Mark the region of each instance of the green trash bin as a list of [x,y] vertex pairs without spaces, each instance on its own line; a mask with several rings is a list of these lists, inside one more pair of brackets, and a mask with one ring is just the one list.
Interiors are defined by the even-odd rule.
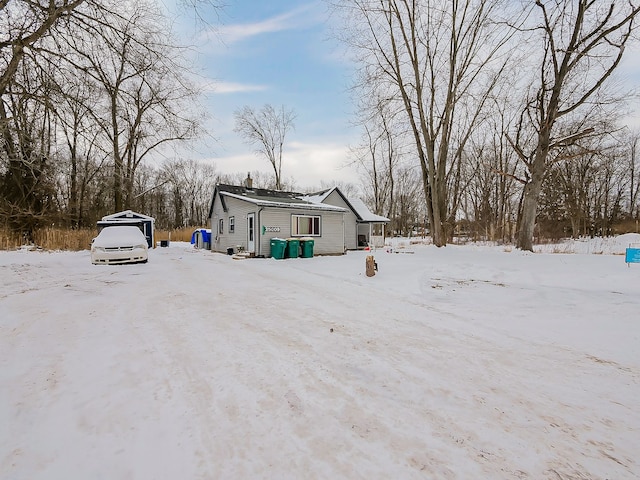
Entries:
[[271,256],[276,259],[285,259],[285,253],[287,242],[285,239],[276,238],[272,238],[270,241],[271,252]]
[[287,241],[287,247],[286,256],[289,258],[298,258],[299,254],[300,243],[299,239],[295,238],[288,238]]
[[313,257],[314,239],[309,237],[300,237],[301,254],[301,258],[309,258]]

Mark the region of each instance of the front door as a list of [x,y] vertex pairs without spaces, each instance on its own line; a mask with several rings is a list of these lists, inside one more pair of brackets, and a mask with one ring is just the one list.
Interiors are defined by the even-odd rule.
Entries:
[[247,216],[247,252],[251,253],[255,253],[255,213],[249,213]]

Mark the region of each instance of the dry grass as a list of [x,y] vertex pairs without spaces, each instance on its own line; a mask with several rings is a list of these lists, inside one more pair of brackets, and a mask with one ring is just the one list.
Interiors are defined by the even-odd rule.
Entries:
[[620,222],[613,227],[613,233],[617,235],[627,233],[640,233],[640,221],[636,219],[637,220],[628,220]]
[[[48,227],[34,231],[34,246],[47,250],[64,250],[75,251],[90,249],[91,240],[95,237],[97,233],[96,229],[68,229]],[[28,244],[20,235],[5,229],[0,229],[0,250],[12,250]]]
[[89,249],[93,238],[97,235],[97,230],[88,228],[72,230],[68,229],[44,228],[34,233],[34,240],[36,245],[46,250],[56,250],[77,251]]
[[[68,229],[48,227],[39,230],[34,233],[34,243],[36,247],[51,251],[59,250],[72,251],[86,250],[90,248],[91,241],[97,234],[97,229],[93,228],[77,229]],[[176,230],[156,230],[155,235],[155,241],[158,242],[161,240],[182,241],[190,242],[195,226]],[[0,250],[14,250],[27,244],[21,235],[12,232],[6,229],[0,228]]]
[[0,228],[0,250],[12,250],[22,245],[22,240],[21,236],[6,229]]
[[196,228],[206,228],[204,227],[186,227],[186,228],[170,230],[155,230],[155,241],[158,242],[162,240],[167,240],[179,242],[190,242],[192,234]]

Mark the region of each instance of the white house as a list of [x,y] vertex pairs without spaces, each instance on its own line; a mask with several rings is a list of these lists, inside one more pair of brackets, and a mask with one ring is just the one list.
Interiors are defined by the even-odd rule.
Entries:
[[314,254],[327,255],[343,254],[347,250],[364,246],[375,237],[376,230],[384,236],[384,225],[390,220],[372,214],[360,200],[349,200],[336,188],[310,195],[298,193],[252,188],[249,177],[245,186],[218,184],[214,191],[209,213],[211,224],[211,250],[219,252],[243,250],[255,256],[271,257],[271,238],[288,238],[312,237],[314,241]]

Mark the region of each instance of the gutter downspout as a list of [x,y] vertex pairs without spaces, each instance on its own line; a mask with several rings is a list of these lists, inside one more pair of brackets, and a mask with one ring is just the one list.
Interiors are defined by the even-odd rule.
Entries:
[[257,252],[256,256],[260,257],[262,255],[261,251],[262,235],[262,230],[261,215],[260,215],[264,207],[260,207],[256,215],[257,229],[256,227],[257,235],[256,234],[257,242]]
[[346,213],[343,213],[342,222],[343,242],[343,254],[346,254],[347,251],[345,231],[345,221]]

